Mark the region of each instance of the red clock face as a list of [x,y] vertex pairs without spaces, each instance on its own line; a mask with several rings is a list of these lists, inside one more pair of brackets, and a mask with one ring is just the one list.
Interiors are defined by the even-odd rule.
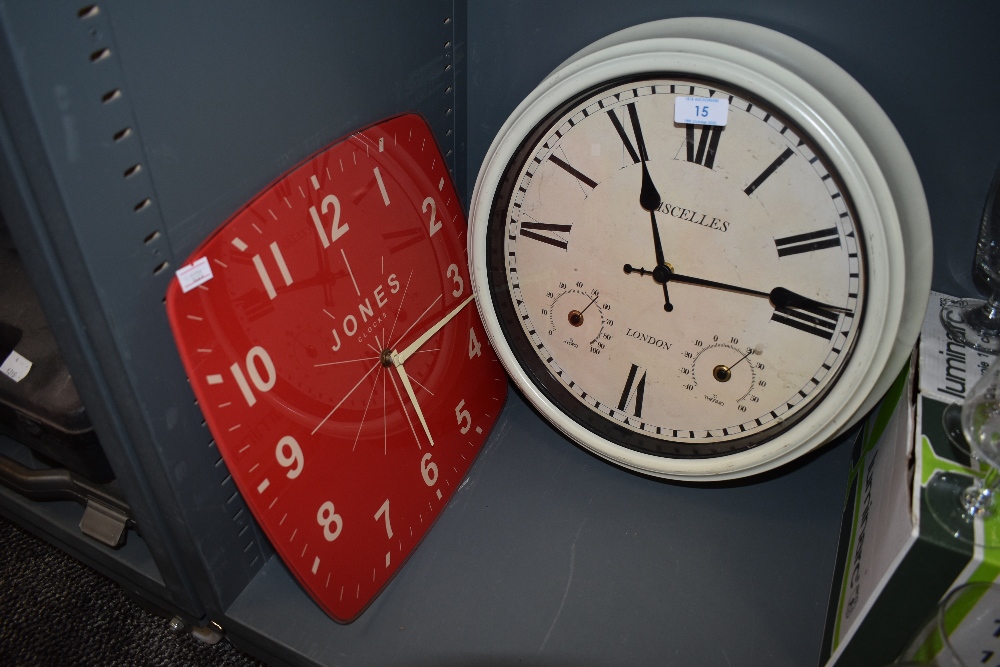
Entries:
[[324,150],[262,192],[195,251],[167,294],[168,314],[187,373],[216,443],[249,507],[290,570],[324,610],[339,622],[353,620],[389,581],[437,518],[480,450],[505,401],[506,377],[489,344],[473,302],[466,250],[466,223],[443,159],[424,120],[408,114],[372,126]]

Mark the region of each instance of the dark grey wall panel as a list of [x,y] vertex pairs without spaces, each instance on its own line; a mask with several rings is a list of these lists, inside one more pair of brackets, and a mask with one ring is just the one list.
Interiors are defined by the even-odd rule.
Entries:
[[110,12],[128,90],[171,244],[179,261],[250,197],[329,142],[383,118],[411,110],[422,112],[434,129],[445,153],[453,149],[452,114],[454,91],[445,92],[453,76],[448,67],[453,28],[450,2],[382,3],[232,3],[174,2],[163,4],[123,2],[112,5]]
[[541,3],[517,0],[503,3],[471,3],[469,9],[469,193],[493,136],[519,102],[551,71],[580,48],[615,31],[650,20],[686,16],[713,16],[747,21],[780,31],[808,44],[836,62],[861,83],[892,119],[912,154],[925,188],[933,224],[935,250],[934,289],[956,295],[976,295],[971,278],[971,264],[988,186],[1000,160],[1000,64],[1000,3],[979,0],[958,5],[935,2],[884,3],[855,0],[836,2],[773,0],[749,3],[726,0],[675,0],[671,2],[609,2],[590,0]]

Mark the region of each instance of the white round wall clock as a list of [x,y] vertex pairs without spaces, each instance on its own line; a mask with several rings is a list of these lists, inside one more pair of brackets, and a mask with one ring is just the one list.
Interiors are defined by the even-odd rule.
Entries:
[[619,32],[586,48],[553,72],[520,104],[498,133],[480,170],[471,208],[470,259],[485,328],[507,371],[534,406],[563,433],[599,456],[645,474],[688,480],[717,480],[754,474],[790,461],[841,433],[867,412],[889,387],[911,351],[927,304],[932,263],[930,222],[922,188],[910,154],[886,115],[858,83],[829,59],[792,38],[758,26],[722,19],[695,18],[658,21]]

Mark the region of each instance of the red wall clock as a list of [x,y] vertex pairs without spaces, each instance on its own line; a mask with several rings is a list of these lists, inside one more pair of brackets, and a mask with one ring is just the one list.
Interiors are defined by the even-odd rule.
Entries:
[[353,621],[390,580],[439,515],[479,452],[506,399],[506,379],[479,320],[468,273],[466,222],[442,156],[426,123],[418,115],[404,115],[373,125],[325,149],[263,191],[196,249],[167,294],[168,314],[184,366],[215,441],[249,507],[289,569],[318,604],[336,621]]

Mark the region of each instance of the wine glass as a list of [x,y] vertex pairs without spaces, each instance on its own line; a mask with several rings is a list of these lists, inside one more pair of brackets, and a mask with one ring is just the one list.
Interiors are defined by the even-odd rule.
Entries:
[[942,308],[940,316],[945,328],[949,330],[960,329],[965,335],[966,345],[981,352],[1000,354],[1000,194],[1000,169],[999,167],[989,190],[981,222],[973,269],[973,278],[978,288],[989,295],[987,301],[980,305],[972,305],[962,300]]
[[1000,485],[1000,427],[1000,357],[989,368],[969,392],[961,407],[961,427],[974,461],[987,468],[983,476],[970,478],[969,474],[950,471],[936,472],[926,486],[925,491],[930,512],[949,533],[958,539],[979,544],[974,535],[974,523],[977,518],[986,518],[994,512],[994,498]]
[[969,582],[951,589],[939,604],[933,617],[915,637],[895,665],[934,665],[954,667],[970,667],[983,664],[991,657],[1000,652],[1000,638],[995,637],[997,611],[1000,606],[1000,585],[989,582]]

